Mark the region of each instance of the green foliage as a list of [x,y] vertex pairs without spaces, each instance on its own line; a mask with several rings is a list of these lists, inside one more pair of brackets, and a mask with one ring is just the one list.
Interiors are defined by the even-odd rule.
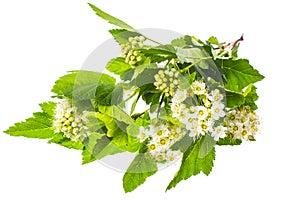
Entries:
[[131,66],[129,64],[125,63],[125,59],[121,57],[118,57],[113,59],[107,64],[106,68],[107,70],[117,75],[121,75],[119,76],[123,77],[125,73],[129,71],[131,68]]
[[112,77],[106,74],[105,74],[89,71],[79,70],[81,71],[72,71],[68,74],[61,77],[56,81],[51,91],[56,94],[60,97],[66,97],[75,99],[80,100],[90,99],[95,97],[96,92],[97,88],[101,87],[100,83],[110,84],[114,85],[116,80]]
[[82,152],[82,164],[87,164],[96,160],[96,159],[85,147]]
[[106,20],[110,23],[119,27],[127,30],[130,31],[136,32],[136,30],[132,27],[126,23],[112,16],[101,10],[95,6],[89,3],[89,6],[95,11],[96,15],[97,15],[103,19]]
[[243,142],[242,141],[238,139],[228,138],[230,137],[226,137],[224,138],[220,138],[218,142],[217,141],[217,145],[221,145],[219,146],[225,145],[229,145],[233,146],[235,145],[239,145]]
[[217,38],[213,36],[211,36],[208,40],[208,41],[210,44],[219,45],[219,42]]
[[[126,23],[110,15],[93,5],[89,4],[98,16],[112,24],[121,28],[109,31],[120,46],[126,59],[122,57],[114,58],[107,63],[106,69],[122,80],[117,84],[115,78],[106,74],[84,70],[72,71],[58,79],[53,86],[52,91],[56,97],[70,100],[72,105],[77,108],[74,114],[66,112],[62,118],[64,128],[72,126],[76,128],[75,117],[67,117],[67,115],[83,114],[88,135],[81,141],[72,141],[62,133],[55,133],[53,125],[56,104],[52,102],[40,104],[42,111],[34,113],[32,117],[23,122],[17,123],[4,132],[10,135],[32,138],[49,139],[48,143],[54,143],[68,148],[82,151],[82,163],[86,164],[102,158],[124,152],[138,153],[123,176],[123,186],[126,193],[132,191],[145,182],[148,177],[156,173],[158,169],[157,163],[164,163],[173,159],[172,154],[166,154],[167,160],[160,159],[165,152],[161,152],[160,158],[151,154],[150,143],[155,140],[154,151],[158,144],[165,141],[161,138],[156,141],[155,135],[149,136],[145,130],[146,139],[142,141],[143,135],[141,125],[146,129],[154,124],[166,123],[171,136],[159,135],[173,142],[170,148],[174,151],[181,151],[183,155],[180,168],[166,189],[174,188],[178,183],[202,172],[206,175],[210,175],[215,157],[215,145],[240,145],[242,141],[229,134],[216,142],[210,133],[199,137],[191,137],[182,121],[172,115],[171,103],[176,102],[172,92],[178,89],[191,94],[196,91],[190,86],[197,80],[205,80],[207,93],[216,89],[223,90],[224,100],[227,110],[248,105],[252,111],[257,109],[256,102],[258,98],[257,89],[253,84],[265,78],[259,72],[250,65],[248,60],[238,58],[238,44],[243,38],[236,41],[234,46],[231,50],[223,49],[225,43],[220,43],[217,38],[212,36],[205,43],[195,37],[186,35],[173,40],[170,44],[160,44],[156,46],[148,46],[143,43],[145,39],[157,43],[148,37],[135,38],[143,35]],[[192,97],[188,95],[179,105],[189,109],[189,106],[202,105],[212,110],[210,106],[211,100],[200,94]],[[142,101],[148,105],[143,112],[135,113],[136,107]],[[125,98],[122,92],[130,89],[134,92]],[[184,130],[184,135],[177,140],[178,130]],[[214,125],[225,125],[221,117]],[[126,111],[128,102],[134,102],[129,107],[130,111]],[[158,73],[162,69],[168,69],[166,73]],[[156,119],[150,118],[150,114],[156,114]],[[253,136],[248,140],[256,140]],[[178,95],[178,99],[183,98]],[[64,117],[69,119],[64,121]],[[175,157],[177,152],[173,152]],[[72,134],[76,134],[75,130]]]
[[252,86],[251,89],[247,95],[246,94],[245,101],[245,105],[246,105],[250,106],[251,110],[255,110],[258,109],[258,108],[255,102],[256,101],[258,100],[259,96],[258,97],[256,90],[258,89],[254,86]]
[[109,106],[112,105],[112,98],[113,92],[114,92],[116,88],[115,85],[108,83],[99,83],[97,89],[96,87],[95,97],[95,101],[97,105],[105,106]]
[[208,149],[207,142],[206,143],[203,137],[194,142],[194,144],[190,146],[188,150],[184,153],[179,171],[178,171],[173,179],[169,184],[167,188],[167,190],[168,190],[176,186],[180,181],[185,180],[191,177],[191,176],[199,174],[201,171],[208,176],[211,171],[213,166],[213,162],[215,158],[215,149],[214,147],[209,151],[207,155],[203,156],[201,152],[202,149]]
[[211,57],[210,57],[204,49],[197,47],[199,48],[194,47],[190,48],[179,48],[178,46],[177,50],[176,55],[177,53],[178,58],[181,62],[192,63],[196,66],[201,67],[199,68],[207,69],[209,68],[208,61],[209,60],[213,58]]
[[83,146],[82,142],[78,141],[76,142],[69,139],[64,136],[62,135],[64,134],[58,133],[54,135],[52,139],[47,142],[52,143],[54,143],[62,146],[67,148],[81,150],[84,148],[84,144]]
[[88,137],[88,138],[86,142],[85,143],[86,147],[86,151],[88,151],[91,156],[92,154],[92,158],[97,160],[102,158],[108,155],[112,155],[123,152],[123,150],[118,147],[113,143],[112,143],[111,139],[106,136],[105,134],[93,133]]
[[217,60],[217,61],[220,65],[226,78],[225,84],[225,88],[230,91],[237,92],[237,93],[242,92],[242,89],[249,85],[261,80],[265,77],[261,75],[261,74],[250,65],[248,60],[244,59],[232,60],[233,59],[229,59],[225,60]]
[[126,193],[132,191],[145,182],[146,179],[157,172],[157,166],[155,161],[147,156],[146,154],[140,153],[142,154],[138,154],[128,168],[126,173],[124,174],[123,181],[123,187]]
[[146,49],[141,49],[140,51],[147,57],[149,57],[152,63],[156,62],[159,63],[163,61],[168,60],[175,58],[177,58],[176,53],[176,52],[175,48],[171,45],[160,45],[158,46]]
[[238,107],[239,106],[244,104],[245,102],[245,98],[242,94],[226,91],[226,106],[230,108]]
[[143,36],[139,33],[130,31],[123,29],[113,29],[109,31],[114,38],[120,45],[125,44],[128,42],[128,38],[130,37]]
[[55,107],[55,103],[51,102],[50,102],[40,104],[42,111],[43,112],[39,112],[33,113],[33,117],[27,119],[23,122],[16,123],[16,124],[5,131],[4,132],[12,136],[21,136],[30,138],[34,138],[45,139],[53,137],[54,133],[54,131],[52,127],[53,122],[53,118]]

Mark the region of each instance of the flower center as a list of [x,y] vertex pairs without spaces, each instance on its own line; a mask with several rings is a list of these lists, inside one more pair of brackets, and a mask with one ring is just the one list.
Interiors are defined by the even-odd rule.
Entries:
[[238,130],[238,126],[234,126],[233,129],[233,131],[237,131]]
[[161,145],[165,145],[166,143],[166,139],[161,139],[160,142]]
[[205,130],[209,127],[205,124],[202,124],[201,126],[203,130]]
[[155,144],[152,144],[149,146],[150,150],[155,150],[156,148]]

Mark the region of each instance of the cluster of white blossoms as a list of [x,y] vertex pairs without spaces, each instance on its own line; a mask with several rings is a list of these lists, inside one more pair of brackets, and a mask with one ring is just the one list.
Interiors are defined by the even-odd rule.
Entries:
[[[172,100],[171,106],[172,116],[180,121],[188,132],[190,137],[197,138],[202,135],[210,134],[217,142],[220,138],[224,138],[226,136],[224,127],[219,123],[225,115],[224,110],[225,106],[223,102],[223,95],[221,94],[219,89],[215,89],[209,92],[207,90],[206,84],[201,80],[192,83],[191,87],[189,89],[181,90],[176,90]],[[185,102],[189,97],[189,101],[193,101],[195,105],[190,105]]]
[[153,157],[157,162],[164,163],[172,162],[176,160],[182,156],[182,153],[179,151],[175,151],[170,148],[173,144],[184,136],[184,130],[178,126],[158,123],[156,124],[152,124],[146,127],[140,127],[140,131],[138,135],[138,139],[142,142],[146,140],[148,140],[148,151],[151,157]]
[[242,106],[228,112],[228,113],[224,121],[223,125],[227,130],[226,132],[227,136],[236,139],[252,140],[258,131],[258,127],[260,123],[259,118],[256,114],[255,112],[251,111],[250,107],[248,106]]
[[77,112],[77,108],[71,105],[70,101],[65,99],[64,99],[56,105],[56,109],[55,118],[53,124],[56,133],[63,133],[64,136],[72,140],[73,141],[81,141],[89,135],[88,128],[86,125],[87,120],[86,117],[86,111],[81,114]]
[[159,70],[158,74],[157,74],[154,76],[155,80],[154,84],[158,90],[160,90],[164,92],[166,96],[174,96],[176,90],[177,90],[179,82],[178,79],[179,73],[176,69],[173,68],[169,69]]
[[129,37],[127,43],[121,45],[123,57],[125,58],[125,62],[133,66],[137,64],[143,60],[143,58],[140,52],[137,50],[135,49],[142,48],[144,45],[145,38],[142,36],[137,36],[135,37]]

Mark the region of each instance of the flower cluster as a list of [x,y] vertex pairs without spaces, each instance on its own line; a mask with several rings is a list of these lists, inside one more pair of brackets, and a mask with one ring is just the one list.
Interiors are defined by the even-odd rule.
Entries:
[[154,84],[158,90],[160,90],[164,92],[166,96],[172,96],[174,95],[179,83],[178,79],[179,73],[176,69],[172,68],[171,69],[167,68],[169,69],[159,70],[158,74],[157,74],[154,76],[155,80]]
[[67,100],[65,99],[56,105],[56,111],[55,118],[53,124],[56,133],[63,133],[64,136],[72,140],[73,141],[81,141],[89,135],[88,128],[86,124],[87,120],[84,112],[81,114],[77,112],[77,108],[71,105],[71,103]]
[[130,65],[134,66],[143,60],[143,55],[137,50],[135,49],[142,48],[144,45],[145,38],[141,36],[137,36],[135,37],[129,37],[127,43],[121,45],[123,56],[125,58],[125,62],[129,64]]
[[259,119],[255,112],[251,111],[250,107],[248,106],[242,106],[228,112],[224,122],[224,126],[227,130],[226,133],[228,137],[236,139],[253,140],[255,135],[258,131],[258,127],[260,123]]
[[[180,121],[185,127],[188,132],[190,137],[197,138],[202,135],[211,134],[217,142],[221,138],[225,137],[225,131],[222,126],[218,125],[220,120],[225,116],[224,110],[225,106],[222,101],[224,96],[221,94],[219,89],[215,89],[210,92],[207,91],[206,84],[201,80],[192,83],[191,87],[185,90],[177,90],[173,96],[171,106],[172,116]],[[194,102],[194,104],[189,103],[187,102]]]
[[173,151],[170,147],[177,141],[182,138],[184,134],[184,130],[177,126],[173,125],[164,124],[160,123],[155,123],[157,124],[152,124],[146,127],[140,127],[140,131],[138,137],[138,139],[142,142],[146,140],[148,140],[148,144],[147,144],[150,156],[154,158],[156,161],[161,163],[172,162],[176,160],[181,157],[182,153],[179,151]]

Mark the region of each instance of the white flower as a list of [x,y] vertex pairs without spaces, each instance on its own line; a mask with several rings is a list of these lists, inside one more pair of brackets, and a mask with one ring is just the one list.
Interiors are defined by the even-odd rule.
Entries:
[[87,126],[86,127],[87,120],[86,116],[87,112],[79,113],[77,112],[77,108],[71,105],[71,103],[66,99],[65,99],[58,103],[57,103],[55,111],[56,111],[55,116],[55,120],[54,118],[53,124],[56,133],[61,133],[66,137],[73,141],[83,141],[90,133]]
[[209,100],[213,102],[222,101],[223,97],[223,95],[219,92],[221,91],[217,89],[213,89],[215,90],[211,91],[210,95],[208,97]]
[[212,105],[211,110],[212,118],[216,120],[217,120],[221,117],[224,117],[225,116],[224,107],[225,107],[223,103],[215,102]]
[[173,100],[172,98],[172,102],[176,103],[180,103],[184,101],[186,99],[187,95],[187,90],[177,90],[174,95]]
[[146,128],[141,126],[139,129],[139,135],[138,133],[137,137],[140,141],[141,142],[142,142],[148,138],[149,137],[147,133],[147,130],[145,129]]
[[218,138],[224,138],[226,135],[225,130],[226,132],[226,128],[224,126],[220,125],[221,126],[218,126],[214,128],[213,129],[212,133],[211,134],[212,137],[214,137],[214,140],[217,141],[220,139]]
[[170,162],[176,161],[178,159],[182,156],[182,152],[178,151],[176,151],[168,150],[166,153],[166,160],[168,160]]
[[198,81],[194,81],[196,82],[193,82],[191,87],[194,93],[194,94],[198,95],[202,95],[206,94],[206,88],[205,90],[206,86],[205,83],[201,81],[202,82]]
[[203,106],[196,106],[197,113],[198,115],[197,116],[199,120],[205,120],[208,116],[209,113],[208,112],[207,108]]
[[255,139],[254,138],[258,131],[259,119],[255,112],[251,111],[250,107],[248,106],[241,106],[229,112],[224,122],[224,126],[227,126],[228,130],[229,133],[233,135],[234,138],[247,140],[251,139]]
[[171,105],[172,117],[177,118],[179,118],[182,114],[183,112],[186,108],[184,104],[178,103],[174,104],[176,103],[172,103]]

